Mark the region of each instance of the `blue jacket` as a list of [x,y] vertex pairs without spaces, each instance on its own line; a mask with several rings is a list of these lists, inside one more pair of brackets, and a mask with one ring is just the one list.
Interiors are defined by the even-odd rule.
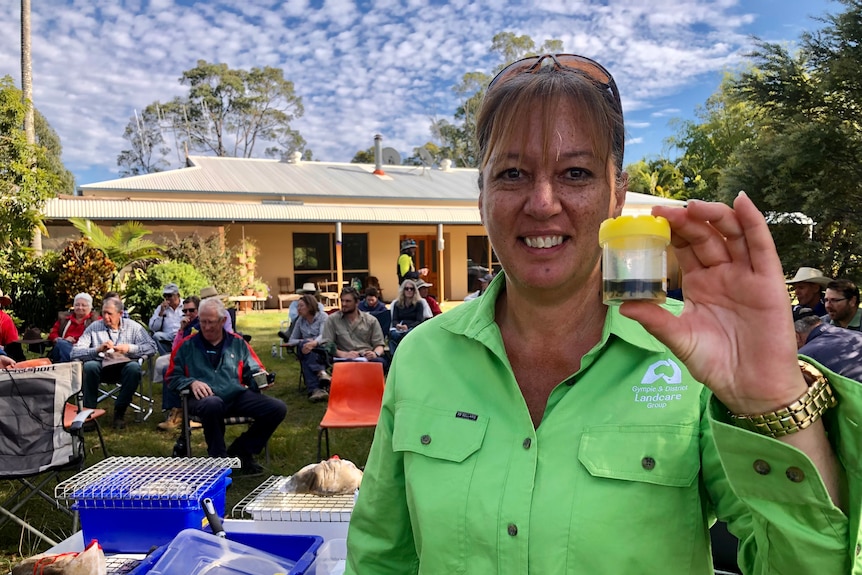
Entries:
[[862,382],[862,333],[855,331],[827,324],[822,323],[813,328],[806,339],[806,343],[798,350],[799,354],[812,358],[834,372],[854,380]]

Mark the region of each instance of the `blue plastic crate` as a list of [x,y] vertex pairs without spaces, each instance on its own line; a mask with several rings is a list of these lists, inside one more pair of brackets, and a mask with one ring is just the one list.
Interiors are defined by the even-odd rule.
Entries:
[[[314,562],[317,549],[322,545],[323,540],[320,536],[302,535],[243,533],[227,533],[227,539],[220,539],[207,532],[191,530],[181,531],[173,541],[152,553],[128,575],[172,575],[176,574],[193,575],[204,572],[220,575],[228,573],[232,575],[259,575],[264,572],[291,575],[304,575]],[[218,566],[218,562],[226,559],[227,565]]]
[[206,523],[201,501],[208,496],[213,499],[217,514],[224,516],[227,486],[231,483],[229,467],[205,466],[194,460],[167,460],[156,458],[135,460],[129,457],[130,467],[111,469],[78,486],[69,496],[74,501],[73,508],[79,512],[84,541],[97,540],[107,553],[144,553],[156,546],[167,544],[182,530],[191,528],[200,530]]

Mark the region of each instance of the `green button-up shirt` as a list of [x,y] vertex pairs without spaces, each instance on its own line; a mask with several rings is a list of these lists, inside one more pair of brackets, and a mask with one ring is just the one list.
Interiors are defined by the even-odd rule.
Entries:
[[683,363],[636,323],[610,308],[600,342],[583,358],[580,370],[553,389],[541,425],[535,429],[508,361],[494,315],[494,303],[505,282],[497,280],[482,297],[423,324],[400,345],[388,377],[381,415],[348,535],[348,573],[361,575],[410,574],[650,574],[712,574],[708,527],[718,515],[741,540],[740,561],[746,573],[836,574],[862,571],[857,554],[861,478],[859,456],[862,385],[830,374],[840,405],[827,415],[827,424],[850,485],[850,518],[833,505],[813,463],[795,447],[728,425],[724,408],[688,372]]

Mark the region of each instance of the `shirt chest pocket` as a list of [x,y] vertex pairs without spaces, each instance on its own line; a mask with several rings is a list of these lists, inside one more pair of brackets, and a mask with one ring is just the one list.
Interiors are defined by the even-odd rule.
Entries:
[[454,409],[443,409],[411,404],[400,404],[396,409],[393,432],[393,451],[414,454],[442,462],[461,463],[480,448],[483,442],[488,422],[487,417]]
[[589,428],[583,433],[580,443],[578,459],[592,477],[638,482],[671,487],[686,487],[692,485],[700,470],[699,441],[699,431],[695,426],[671,425],[639,425],[635,426],[604,426]]

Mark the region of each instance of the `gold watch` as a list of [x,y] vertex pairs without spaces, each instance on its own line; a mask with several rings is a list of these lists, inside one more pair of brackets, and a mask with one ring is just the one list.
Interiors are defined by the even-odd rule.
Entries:
[[795,433],[808,427],[818,420],[826,410],[837,405],[837,400],[831,387],[822,372],[807,362],[799,360],[799,366],[809,386],[808,390],[797,400],[788,406],[773,412],[758,414],[730,414],[733,423],[737,426],[757,433],[775,438]]

